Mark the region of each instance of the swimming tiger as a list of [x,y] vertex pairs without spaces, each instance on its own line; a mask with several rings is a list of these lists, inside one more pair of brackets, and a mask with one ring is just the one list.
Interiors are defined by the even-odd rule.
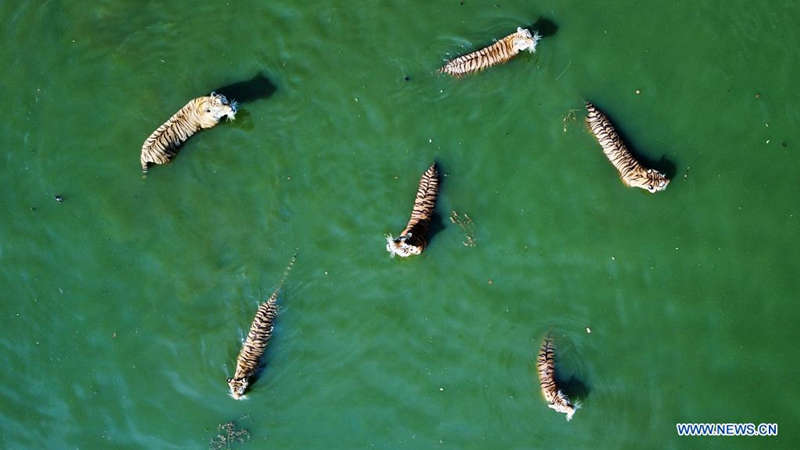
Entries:
[[140,160],[143,172],[147,172],[149,165],[154,164],[164,164],[169,162],[177,153],[179,146],[199,130],[214,127],[225,115],[230,120],[234,120],[238,105],[235,101],[231,102],[223,95],[212,92],[209,96],[196,98],[190,101],[169,119],[159,127],[145,140],[141,149]]
[[403,257],[421,254],[428,243],[427,236],[432,218],[439,189],[440,175],[435,162],[424,172],[420,180],[410,219],[406,226],[396,239],[387,234],[386,238],[387,242],[386,249],[392,256],[397,255]]
[[571,420],[577,407],[571,403],[566,395],[557,386],[555,375],[555,361],[554,348],[550,337],[546,337],[543,342],[538,354],[537,363],[537,368],[541,391],[550,408],[560,413],[565,413],[567,421]]
[[606,156],[619,173],[623,183],[628,186],[641,188],[653,193],[665,190],[670,181],[666,176],[653,169],[647,169],[640,164],[629,151],[615,130],[609,119],[591,103],[585,102],[588,113],[586,122],[591,132],[600,144]]
[[284,281],[296,259],[296,254],[290,262],[278,287],[270,296],[268,300],[260,304],[250,327],[248,334],[238,355],[234,376],[227,379],[231,396],[235,399],[242,399],[251,379],[258,369],[260,359],[265,351],[273,332],[275,320],[279,312],[277,303],[278,295]]
[[476,51],[458,57],[450,61],[439,69],[439,73],[445,73],[457,77],[481,71],[489,67],[507,62],[521,51],[527,50],[531,53],[535,52],[537,44],[541,37],[538,33],[531,34],[529,30],[519,27],[516,32],[505,37],[491,45]]

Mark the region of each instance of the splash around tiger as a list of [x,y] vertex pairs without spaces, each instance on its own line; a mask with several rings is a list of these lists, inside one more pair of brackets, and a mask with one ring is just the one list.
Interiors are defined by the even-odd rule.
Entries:
[[144,174],[152,164],[158,165],[168,163],[177,153],[179,146],[200,130],[214,127],[225,117],[233,121],[238,110],[236,101],[230,101],[223,95],[212,92],[209,96],[199,97],[190,101],[159,127],[145,140],[140,153],[140,162]]
[[533,54],[536,50],[537,44],[541,37],[538,33],[532,33],[527,29],[518,27],[516,32],[505,37],[491,45],[476,51],[458,57],[450,61],[439,69],[439,73],[445,73],[455,77],[460,77],[481,71],[489,67],[507,62],[522,51],[528,51]]
[[421,254],[428,243],[428,234],[439,190],[440,174],[437,166],[434,162],[423,174],[420,180],[410,220],[397,238],[386,235],[386,250],[393,256],[407,257]]

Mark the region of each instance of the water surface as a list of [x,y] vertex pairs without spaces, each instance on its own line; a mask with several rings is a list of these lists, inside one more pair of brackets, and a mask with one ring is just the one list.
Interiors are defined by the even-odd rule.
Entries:
[[[0,193],[0,284],[3,288],[0,387],[0,446],[7,448],[205,448],[221,423],[235,421],[252,433],[246,448],[700,448],[797,447],[797,321],[800,171],[796,75],[800,70],[800,6],[792,2],[706,1],[695,3],[546,1],[462,2],[260,2],[73,2],[55,1],[0,4],[5,119],[0,126],[4,188]],[[138,157],[142,140],[189,99],[258,76],[270,80],[275,92],[243,103],[239,119],[193,137],[173,163],[141,176]],[[654,195],[624,187],[580,121],[585,98],[607,111],[640,156],[675,173],[667,191]],[[228,398],[225,382],[258,303],[272,292],[295,248],[300,255],[281,296],[282,310],[263,373],[244,402]],[[403,229],[420,173],[435,159],[446,173],[439,204],[444,226],[423,256],[408,261],[388,258],[382,235]],[[434,73],[444,61],[545,18],[556,32],[540,42],[539,50],[483,74],[457,81]],[[540,341],[549,331],[557,341],[560,373],[581,388],[583,406],[569,423],[546,407],[539,393],[533,363]],[[679,438],[675,422],[776,422],[781,430],[778,438]],[[476,247],[464,247],[462,230],[445,219],[453,209],[474,219]]]

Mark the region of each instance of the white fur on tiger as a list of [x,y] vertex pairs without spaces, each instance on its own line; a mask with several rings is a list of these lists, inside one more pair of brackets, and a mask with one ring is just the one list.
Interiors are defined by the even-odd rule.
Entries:
[[421,254],[428,243],[427,237],[439,190],[440,175],[435,162],[424,172],[420,180],[410,219],[406,226],[397,238],[387,235],[386,249],[392,256],[396,255],[403,257]]
[[590,103],[586,101],[586,106],[588,113],[586,120],[588,127],[603,149],[605,155],[617,170],[623,183],[628,186],[641,188],[653,193],[665,190],[670,181],[666,176],[653,169],[647,169],[638,162],[627,148],[610,121],[607,116]]
[[450,61],[438,71],[457,77],[481,71],[489,67],[507,62],[520,52],[526,50],[534,54],[540,36],[537,32],[532,35],[529,30],[519,27],[516,32],[505,37],[491,45],[476,51],[458,57]]
[[143,172],[147,172],[149,165],[154,164],[167,164],[177,153],[178,149],[185,141],[199,130],[214,127],[224,117],[233,120],[237,111],[237,102],[229,102],[224,95],[212,93],[208,96],[196,98],[190,101],[168,120],[154,131],[145,141],[141,149],[140,160]]
[[556,382],[555,371],[555,358],[552,340],[547,336],[543,342],[538,354],[537,363],[537,369],[541,391],[549,407],[560,413],[566,414],[566,421],[571,420],[577,407],[570,402],[568,398],[559,388]]

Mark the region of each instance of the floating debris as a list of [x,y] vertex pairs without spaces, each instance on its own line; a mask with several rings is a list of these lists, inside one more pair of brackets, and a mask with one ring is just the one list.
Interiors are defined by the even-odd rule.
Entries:
[[562,131],[565,135],[566,134],[568,127],[568,123],[571,121],[576,121],[577,119],[576,112],[580,110],[574,109],[570,109],[562,118]]
[[469,247],[475,247],[476,245],[474,226],[472,219],[465,213],[460,215],[457,211],[451,209],[450,217],[450,221],[460,227],[465,236],[465,240],[463,241],[463,245]]
[[233,422],[227,422],[229,423],[220,424],[217,429],[217,435],[209,442],[209,448],[213,450],[230,449],[236,444],[242,444],[249,440],[250,434],[248,430],[238,426]]

